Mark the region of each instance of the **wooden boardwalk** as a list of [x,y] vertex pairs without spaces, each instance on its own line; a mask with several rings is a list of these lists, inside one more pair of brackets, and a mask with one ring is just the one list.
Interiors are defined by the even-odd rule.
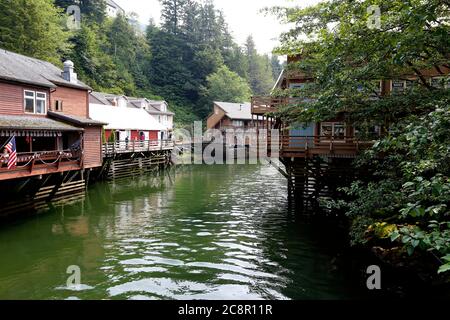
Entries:
[[138,153],[147,152],[164,151],[173,150],[175,146],[174,142],[170,140],[160,140],[158,141],[128,141],[130,142],[123,141],[119,141],[111,143],[107,143],[103,145],[102,151],[104,157],[111,157],[119,154]]

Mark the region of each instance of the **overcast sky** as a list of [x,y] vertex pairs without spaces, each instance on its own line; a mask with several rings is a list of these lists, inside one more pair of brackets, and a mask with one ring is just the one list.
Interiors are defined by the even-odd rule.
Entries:
[[[279,35],[288,27],[281,25],[273,16],[266,16],[259,12],[261,8],[279,5],[285,5],[289,6],[298,5],[302,7],[317,3],[321,0],[214,0],[216,7],[224,12],[229,27],[235,39],[239,44],[243,44],[248,35],[252,34],[257,45],[258,49],[261,53],[270,53],[277,44]],[[147,24],[151,17],[159,24],[161,7],[158,0],[114,0],[128,12],[135,12],[139,15],[141,23]]]

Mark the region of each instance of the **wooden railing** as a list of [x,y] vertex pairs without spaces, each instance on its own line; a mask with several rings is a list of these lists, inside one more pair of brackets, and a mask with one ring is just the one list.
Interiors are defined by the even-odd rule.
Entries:
[[281,97],[277,98],[275,97],[267,96],[261,97],[263,96],[256,96],[252,97],[251,104],[251,110],[252,114],[257,115],[265,115],[265,114],[277,111],[281,106],[296,105],[300,105],[303,98]]
[[111,143],[107,143],[103,145],[103,154],[107,156],[110,155],[126,153],[143,152],[155,151],[164,150],[172,150],[174,147],[174,142],[171,140],[155,140],[151,141],[145,140],[147,141],[119,141]]
[[41,151],[21,153],[17,153],[17,164],[14,168],[7,170],[7,164],[8,158],[0,156],[0,174],[6,172],[10,173],[16,171],[23,171],[28,169],[31,174],[35,168],[44,168],[59,169],[62,163],[70,163],[79,165],[81,169],[82,155],[81,151],[67,150],[57,150],[55,151]]
[[[282,135],[279,140],[279,148],[280,156],[285,157],[304,157],[318,155],[349,156],[355,156],[363,150],[368,148],[373,145],[373,141],[362,141],[353,136],[349,137],[317,136],[292,136]],[[272,147],[271,140],[269,137],[268,142],[269,149]]]
[[251,104],[251,110],[252,114],[259,115],[263,115],[277,110],[279,106],[288,103],[287,98],[275,98],[268,96],[263,97],[261,96],[254,96],[256,97],[252,97]]

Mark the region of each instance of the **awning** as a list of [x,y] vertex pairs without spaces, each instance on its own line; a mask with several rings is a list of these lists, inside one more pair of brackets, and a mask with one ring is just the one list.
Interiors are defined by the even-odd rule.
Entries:
[[10,137],[14,136],[19,137],[58,137],[62,136],[62,132],[60,131],[37,130],[0,130],[0,137]]
[[80,132],[85,131],[81,128],[78,128],[62,122],[53,120],[43,116],[20,116],[0,115],[0,136],[10,136],[14,135],[19,136],[46,137],[62,136],[62,132]]

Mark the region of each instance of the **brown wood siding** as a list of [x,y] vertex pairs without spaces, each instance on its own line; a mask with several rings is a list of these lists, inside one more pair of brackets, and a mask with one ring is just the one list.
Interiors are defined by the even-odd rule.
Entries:
[[0,114],[9,115],[24,115],[24,90],[28,90],[42,92],[47,94],[47,107],[48,109],[49,89],[45,88],[26,86],[18,84],[0,82]]
[[54,110],[55,106],[55,101],[63,101],[63,108],[62,112],[71,115],[79,116],[84,117],[88,117],[88,90],[83,90],[64,87],[59,87],[51,93],[51,110],[55,111]]
[[101,137],[102,131],[101,127],[91,127],[85,128],[84,137],[84,168],[91,168],[98,167],[102,166],[102,151]]
[[224,118],[226,114],[225,113],[221,108],[216,105],[214,105],[214,108],[213,113],[207,120],[207,129],[211,129],[216,128],[222,119],[223,118]]

